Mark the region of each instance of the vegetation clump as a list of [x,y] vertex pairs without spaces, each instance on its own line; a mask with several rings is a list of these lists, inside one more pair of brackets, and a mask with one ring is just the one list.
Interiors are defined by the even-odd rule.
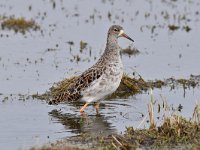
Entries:
[[[169,30],[174,31],[180,29],[180,26],[172,25],[168,25]],[[182,30],[186,30],[184,31],[189,32],[191,29],[192,28],[188,26],[184,26],[183,25]]]
[[184,88],[189,87],[193,87],[193,88],[197,86],[198,82],[197,82],[194,80],[190,78],[189,80],[183,79],[179,79],[176,81],[184,87]]
[[125,150],[138,148],[144,148],[144,149],[148,147],[153,149],[158,148],[165,148],[170,147],[175,149],[182,145],[181,147],[189,146],[186,144],[190,144],[191,147],[198,144],[200,141],[200,124],[189,121],[183,118],[178,116],[174,116],[174,118],[170,118],[166,119],[162,125],[156,128],[152,129],[133,129],[133,127],[131,127],[127,128],[126,133],[123,135],[112,135],[112,138],[111,143],[113,144],[109,144],[105,147],[109,147],[112,149],[121,149]]
[[174,25],[168,25],[169,30],[174,31],[179,29],[181,27]]
[[122,52],[121,50],[122,54],[127,54],[129,56],[134,55],[138,55],[140,52],[137,48],[129,46],[127,48],[123,49],[122,48]]
[[25,32],[30,30],[31,29],[35,31],[40,29],[40,26],[36,24],[37,23],[33,20],[27,20],[24,18],[23,17],[19,18],[9,17],[11,18],[8,18],[2,21],[4,22],[1,23],[1,27],[4,31],[4,29],[13,30],[16,32],[20,32],[24,34],[25,34]]
[[[175,113],[177,112],[168,106],[167,102],[163,105],[164,115],[163,122],[160,126],[156,126],[155,123],[154,108],[156,103],[152,101],[152,95],[150,101],[148,104],[148,108],[150,124],[149,128],[145,129],[135,129],[132,127],[128,127],[124,135],[112,135],[112,137],[109,142],[108,140],[104,141],[107,145],[104,147],[109,147],[109,149],[121,149],[126,150],[131,149],[142,148],[147,149],[145,148],[156,149],[169,149],[173,148],[175,149],[183,147],[187,149],[189,148],[198,149],[200,148],[199,141],[200,143],[200,105],[198,104],[195,106],[191,120],[187,120],[181,116]],[[108,143],[113,143],[111,144]]]

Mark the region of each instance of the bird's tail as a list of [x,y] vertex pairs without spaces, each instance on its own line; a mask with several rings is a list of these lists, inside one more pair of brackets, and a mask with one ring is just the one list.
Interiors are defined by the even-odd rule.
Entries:
[[57,104],[67,100],[68,94],[69,93],[65,92],[63,93],[62,93],[57,96],[53,99],[48,102],[49,105],[57,105]]

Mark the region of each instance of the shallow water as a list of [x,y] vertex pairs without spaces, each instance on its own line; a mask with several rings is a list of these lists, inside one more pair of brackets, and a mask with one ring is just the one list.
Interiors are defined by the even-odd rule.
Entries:
[[[80,115],[78,107],[73,106],[72,104],[68,105],[61,104],[57,106],[48,106],[44,101],[28,98],[25,100],[18,100],[21,99],[18,95],[14,96],[7,96],[9,98],[0,103],[0,114],[4,117],[0,117],[0,122],[1,126],[0,131],[1,134],[0,139],[0,145],[8,149],[23,148],[21,149],[28,148],[31,146],[38,146],[50,142],[64,138],[79,135],[83,133],[87,133],[91,135],[91,137],[96,137],[102,135],[108,135],[112,133],[123,133],[126,129],[126,127],[132,126],[136,128],[145,128],[149,126],[148,119],[141,123],[147,114],[147,105],[150,99],[150,95],[148,93],[144,93],[124,99],[112,99],[103,101],[100,107],[100,115],[96,115],[95,109],[92,105],[87,108],[85,115]],[[199,89],[189,89],[185,91],[185,98],[184,96],[184,92],[182,88],[176,89],[171,91],[170,88],[165,88],[161,89],[153,90],[153,99],[162,105],[162,100],[161,96],[166,99],[168,104],[175,109],[178,109],[179,105],[183,107],[179,113],[180,114],[189,119],[191,118],[196,100],[199,100],[200,94]],[[158,126],[162,121],[163,117],[163,113],[157,113],[159,108],[155,107],[156,123]],[[3,95],[0,99],[4,99]]]
[[[180,78],[187,78],[192,74],[200,74],[199,66],[200,50],[199,38],[200,30],[199,1],[195,0],[176,1],[164,0],[157,2],[149,0],[123,1],[78,1],[56,1],[42,0],[30,1],[20,0],[16,2],[3,0],[0,3],[0,15],[22,17],[29,19],[34,19],[41,27],[41,31],[30,31],[24,35],[6,30],[1,30],[0,47],[0,114],[3,114],[0,118],[0,146],[5,149],[29,148],[34,145],[42,145],[50,141],[54,141],[66,137],[70,137],[84,132],[88,132],[92,134],[97,130],[102,134],[106,134],[116,132],[123,132],[127,126],[131,126],[138,127],[143,118],[142,115],[147,115],[147,104],[150,98],[149,92],[123,99],[119,99],[105,100],[100,111],[100,116],[95,116],[95,109],[91,106],[86,110],[88,117],[80,116],[77,108],[71,105],[67,105],[49,106],[43,101],[34,100],[30,97],[25,100],[20,100],[19,94],[28,95],[36,93],[43,93],[56,82],[68,77],[79,74],[94,63],[102,53],[105,46],[107,30],[111,24],[119,24],[123,26],[127,34],[135,40],[134,44],[124,38],[119,40],[121,47],[125,48],[130,45],[132,45],[140,50],[140,54],[136,56],[122,56],[124,64],[124,69],[126,73],[131,74],[135,70],[145,79],[162,79],[171,77]],[[153,99],[160,101],[163,99],[159,96],[165,97],[169,104],[176,108],[181,104],[183,107],[181,114],[187,118],[191,117],[195,102],[199,100],[200,93],[198,88],[192,89],[187,89],[185,93],[181,87],[174,90],[167,88],[153,90]],[[88,43],[87,48],[80,52],[80,40]],[[173,31],[168,30],[168,25],[175,25],[180,26],[180,29]],[[191,29],[188,33],[182,28],[188,25]],[[73,58],[78,55],[80,58],[80,62]],[[73,41],[74,45],[69,46],[68,41]],[[147,127],[149,123],[145,123],[141,127]]]

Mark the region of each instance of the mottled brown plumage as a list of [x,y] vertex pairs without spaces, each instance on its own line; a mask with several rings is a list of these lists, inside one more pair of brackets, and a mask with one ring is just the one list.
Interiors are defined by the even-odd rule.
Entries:
[[82,97],[81,92],[82,91],[89,86],[91,82],[97,79],[102,75],[103,71],[103,67],[95,68],[94,70],[94,66],[87,70],[81,75],[76,80],[74,84],[71,84],[65,92],[61,93],[48,103],[51,105],[54,104],[62,103],[60,102],[67,101],[77,101]]

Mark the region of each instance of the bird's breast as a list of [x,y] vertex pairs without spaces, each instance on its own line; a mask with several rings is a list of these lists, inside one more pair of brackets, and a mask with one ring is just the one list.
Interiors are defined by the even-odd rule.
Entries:
[[122,58],[119,58],[115,61],[114,61],[107,63],[106,68],[106,72],[109,74],[107,75],[111,75],[116,76],[123,72],[123,65],[121,59]]

